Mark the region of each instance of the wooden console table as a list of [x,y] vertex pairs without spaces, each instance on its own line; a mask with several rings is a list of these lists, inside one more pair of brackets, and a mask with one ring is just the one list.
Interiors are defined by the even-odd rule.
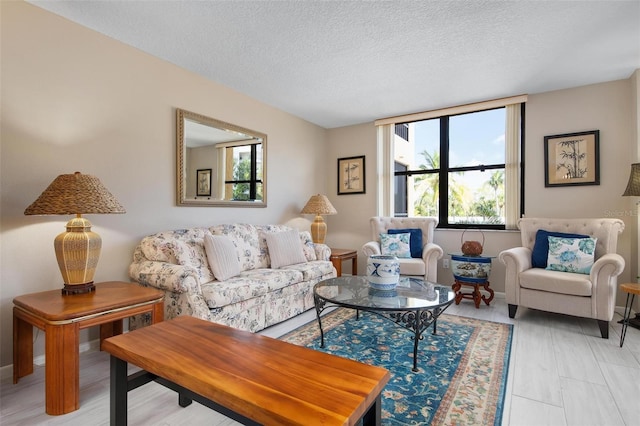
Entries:
[[[253,425],[307,425],[312,424],[335,425],[381,425],[381,392],[391,376],[386,369],[361,363],[271,338],[188,316],[179,317],[107,339],[102,347],[111,354],[110,425],[127,425],[127,392],[153,380],[177,392],[179,405],[185,407],[194,400],[244,424]],[[127,377],[127,363],[144,369]]]
[[17,383],[20,378],[33,373],[33,326],[45,331],[45,379],[46,413],[52,415],[65,414],[79,409],[79,330],[100,324],[100,334],[101,348],[104,339],[122,333],[123,329],[122,319],[138,314],[151,313],[152,322],[162,321],[164,311],[163,292],[133,283],[119,282],[96,283],[96,290],[90,293],[69,295],[62,295],[60,289],[24,295],[14,298],[13,319],[13,382]]
[[331,254],[330,259],[337,272],[337,277],[340,277],[342,274],[342,262],[351,259],[352,261],[352,275],[355,276],[357,275],[357,250],[347,249],[331,248]]

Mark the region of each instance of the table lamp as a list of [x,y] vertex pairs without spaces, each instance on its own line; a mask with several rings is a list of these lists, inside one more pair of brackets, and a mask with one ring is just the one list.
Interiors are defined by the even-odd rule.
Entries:
[[301,212],[303,214],[316,214],[314,221],[311,225],[311,232],[313,243],[324,243],[327,230],[327,226],[323,219],[322,215],[330,215],[337,214],[337,212],[325,195],[318,194],[311,196]]
[[91,231],[91,223],[80,215],[85,214],[97,214],[126,213],[124,209],[115,198],[102,184],[96,177],[75,172],[75,174],[67,174],[58,176],[37,199],[25,210],[24,215],[77,215],[66,224],[66,231],[57,236],[54,241],[54,245],[57,261],[64,280],[63,295],[70,295],[88,293],[96,290],[93,280],[101,248],[101,238],[98,234]]
[[[628,183],[626,188],[622,196],[640,196],[640,163],[635,163],[631,165],[631,170]],[[640,314],[636,313],[635,317],[629,319],[629,324],[635,328],[640,329]]]

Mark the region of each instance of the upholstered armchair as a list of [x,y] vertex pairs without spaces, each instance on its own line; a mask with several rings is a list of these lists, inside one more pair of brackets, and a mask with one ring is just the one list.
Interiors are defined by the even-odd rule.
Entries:
[[[614,315],[617,287],[617,278],[623,271],[625,264],[624,260],[616,251],[618,235],[624,230],[624,223],[618,219],[603,218],[577,219],[525,218],[517,222],[521,233],[522,246],[502,251],[499,255],[499,260],[506,265],[505,294],[510,316],[513,319],[519,306],[597,320],[602,338],[608,338],[608,326]],[[585,236],[596,238],[593,265],[585,268],[576,263],[576,251],[570,247],[586,247],[589,253],[590,240],[582,240]],[[562,263],[568,259],[575,264],[566,263],[566,268]],[[565,234],[557,237],[556,233]]]
[[[370,221],[372,240],[363,245],[362,250],[366,258],[372,255],[378,255],[382,254],[380,234],[389,234],[390,230],[394,232],[409,230],[415,234],[417,231],[421,236],[421,242],[418,247],[413,246],[411,255],[416,257],[402,258],[398,258],[400,265],[400,275],[418,276],[422,277],[426,281],[436,282],[437,278],[437,261],[443,256],[443,251],[441,247],[433,243],[435,228],[438,222],[436,218],[424,217],[401,218],[391,217],[372,217]],[[414,242],[417,241],[414,237]]]

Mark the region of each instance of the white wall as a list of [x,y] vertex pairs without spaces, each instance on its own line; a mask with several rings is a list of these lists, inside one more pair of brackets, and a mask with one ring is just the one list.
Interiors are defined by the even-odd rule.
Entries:
[[[23,2],[0,2],[1,24],[1,106],[2,116],[0,158],[0,367],[11,364],[12,326],[11,315],[12,299],[19,294],[61,288],[61,281],[52,246],[53,237],[63,230],[68,217],[24,217],[23,211],[57,175],[77,171],[97,175],[127,209],[126,215],[93,215],[89,217],[103,240],[103,251],[95,281],[128,279],[127,270],[135,244],[146,234],[168,229],[226,222],[289,223],[305,227],[313,217],[301,217],[299,211],[312,193],[325,193],[339,212],[326,218],[328,228],[327,243],[333,247],[360,248],[370,237],[368,218],[376,214],[377,150],[374,123],[325,130]],[[635,200],[621,197],[632,162],[637,161],[638,129],[638,86],[636,78],[529,96],[527,108],[526,193],[527,216],[620,216],[627,225],[618,249],[630,265],[638,256],[630,242],[637,234]],[[268,208],[262,209],[175,207],[175,107],[186,109],[268,134]],[[545,135],[594,129],[601,130],[601,185],[578,188],[544,188],[542,140]],[[366,155],[366,194],[337,195],[337,158]],[[493,253],[520,244],[518,232],[488,232],[485,253]],[[440,230],[435,239],[447,252],[460,249],[460,231]],[[494,262],[491,285],[498,291],[504,291],[503,268]],[[44,353],[42,333],[35,346],[36,355]],[[451,272],[439,268],[439,276],[444,283]],[[619,282],[629,281],[632,275],[627,267]],[[359,270],[364,271],[364,257],[359,255]]]
[[[0,366],[12,364],[12,299],[21,294],[62,288],[62,279],[55,260],[53,240],[71,217],[49,217],[23,216],[24,209],[35,200],[56,176],[77,171],[97,176],[128,211],[123,215],[89,215],[94,230],[103,237],[103,250],[96,274],[95,281],[128,280],[127,270],[135,246],[144,235],[168,229],[231,222],[268,223],[294,223],[305,228],[311,218],[298,214],[311,194],[326,191],[326,130],[252,99],[31,5],[20,2],[1,2],[1,107],[2,114],[0,164],[1,215],[0,224],[0,347]],[[182,108],[268,134],[268,208],[177,207],[175,201],[175,107]],[[40,332],[35,348],[36,355],[43,353],[43,338]],[[82,342],[92,337],[84,333]]]
[[[525,210],[528,217],[618,217],[625,222],[626,229],[619,240],[618,251],[628,264],[618,282],[635,281],[637,247],[632,248],[630,243],[637,235],[637,214],[636,199],[621,196],[626,186],[631,164],[637,160],[637,89],[634,78],[533,95],[529,95],[526,107],[526,148],[524,154],[526,180],[525,185]],[[375,169],[376,159],[375,127],[373,123],[329,130],[329,162],[340,156],[365,154],[367,163],[367,194],[358,196],[336,196],[335,188],[328,194],[340,215],[330,217],[329,244],[339,243],[343,247],[359,248],[371,238],[367,219],[377,214],[376,207]],[[544,188],[543,136],[600,129],[600,185],[596,186]],[[503,249],[520,245],[520,237],[517,231],[486,231],[485,254],[496,255]],[[434,241],[441,245],[446,253],[459,251],[461,240],[461,230],[437,230]],[[504,266],[498,261],[494,261],[491,277],[491,287],[500,292],[504,292]],[[441,263],[438,272],[439,282],[452,283],[451,271],[442,268]],[[360,252],[358,268],[364,268],[365,260]],[[619,293],[617,305],[624,306],[623,295]],[[341,216],[339,212],[348,212],[348,216]]]

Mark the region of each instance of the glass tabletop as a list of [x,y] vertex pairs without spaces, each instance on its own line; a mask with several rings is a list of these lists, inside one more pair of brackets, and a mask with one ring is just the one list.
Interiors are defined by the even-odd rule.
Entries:
[[400,277],[399,282],[394,290],[378,290],[371,287],[366,277],[362,276],[345,276],[329,279],[318,283],[314,288],[314,294],[322,299],[338,305],[359,309],[392,310],[416,310],[425,308],[430,309],[450,304],[454,300],[455,294],[450,287],[414,278]]

